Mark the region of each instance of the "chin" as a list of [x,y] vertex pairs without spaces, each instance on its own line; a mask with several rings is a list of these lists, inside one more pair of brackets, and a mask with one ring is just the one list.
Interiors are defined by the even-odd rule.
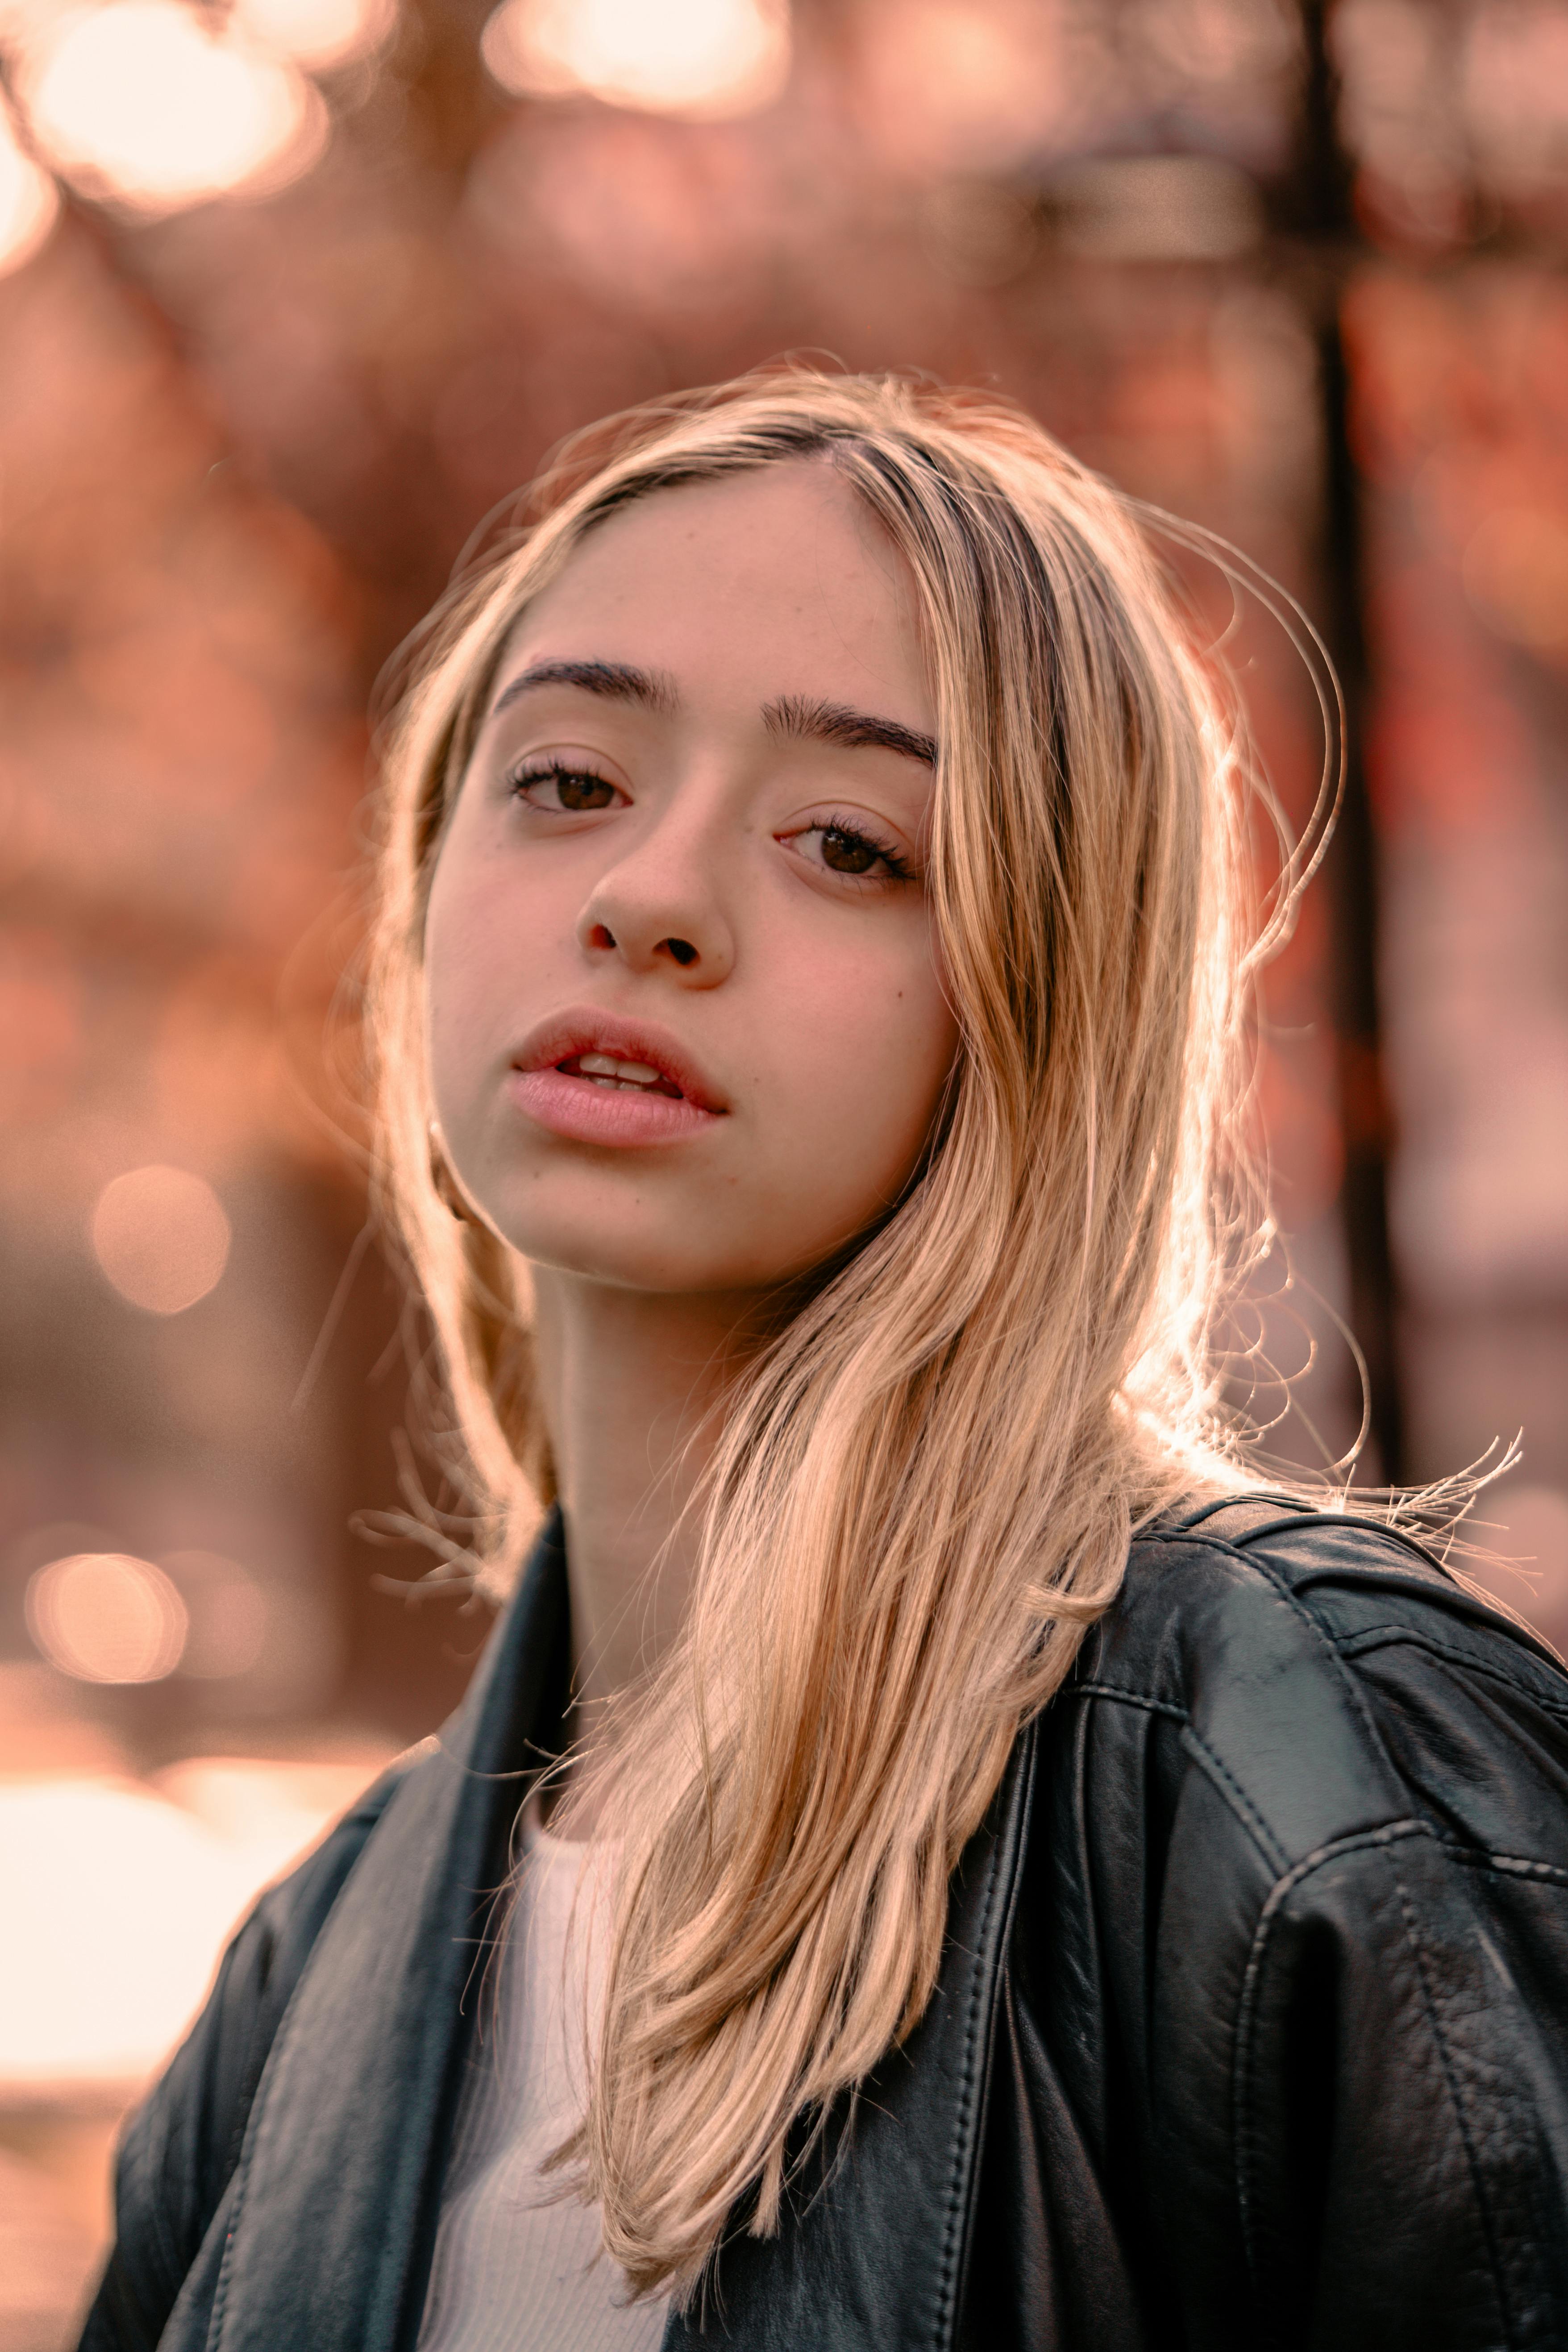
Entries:
[[597,1219],[587,1231],[578,1220],[545,1221],[535,1217],[495,1221],[510,1247],[536,1267],[619,1288],[668,1296],[749,1286],[751,1277],[710,1252],[696,1253],[629,1227],[633,1223],[623,1216],[611,1234]]

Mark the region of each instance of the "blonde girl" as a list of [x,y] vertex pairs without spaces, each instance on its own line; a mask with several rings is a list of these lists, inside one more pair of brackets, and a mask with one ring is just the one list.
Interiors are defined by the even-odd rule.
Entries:
[[1473,1595],[1399,1528],[1255,1487],[1223,1402],[1215,1338],[1257,1227],[1237,1125],[1249,973],[1288,919],[1300,870],[1250,919],[1237,739],[1133,509],[1012,407],[899,382],[789,371],[638,412],[582,438],[426,629],[388,745],[373,991],[388,1197],[434,1323],[482,1575],[503,1606],[464,1708],[392,1771],[238,1932],[207,2010],[124,2143],[118,2243],[83,2343],[229,2352],[523,2352],[725,2343],[742,2352],[947,2347],[1469,2347],[1568,2344],[1568,1684],[1552,1654]]

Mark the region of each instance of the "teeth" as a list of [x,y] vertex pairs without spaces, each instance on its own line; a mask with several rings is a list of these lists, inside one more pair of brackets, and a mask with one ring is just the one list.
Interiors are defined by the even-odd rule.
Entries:
[[578,1068],[584,1076],[603,1083],[609,1082],[636,1087],[646,1087],[658,1082],[663,1075],[658,1068],[634,1061],[623,1061],[601,1053],[589,1053],[578,1055]]

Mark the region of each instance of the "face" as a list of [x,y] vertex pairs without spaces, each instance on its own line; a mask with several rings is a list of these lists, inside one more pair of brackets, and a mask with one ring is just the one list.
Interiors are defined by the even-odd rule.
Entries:
[[437,862],[426,934],[428,1045],[434,1097],[447,1156],[470,1200],[509,1244],[542,1267],[658,1292],[765,1291],[820,1265],[893,1204],[920,1160],[958,1043],[937,970],[923,874],[933,780],[933,707],[903,562],[830,468],[804,461],[647,496],[593,531],[512,633]]

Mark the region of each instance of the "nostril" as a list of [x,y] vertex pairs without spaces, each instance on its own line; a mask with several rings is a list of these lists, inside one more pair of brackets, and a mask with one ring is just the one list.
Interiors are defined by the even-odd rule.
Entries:
[[616,945],[616,938],[605,925],[599,923],[595,925],[589,934],[589,945],[595,949],[604,950],[614,950]]
[[686,940],[670,937],[659,944],[665,947],[679,964],[686,967],[696,961],[698,952],[695,947]]

